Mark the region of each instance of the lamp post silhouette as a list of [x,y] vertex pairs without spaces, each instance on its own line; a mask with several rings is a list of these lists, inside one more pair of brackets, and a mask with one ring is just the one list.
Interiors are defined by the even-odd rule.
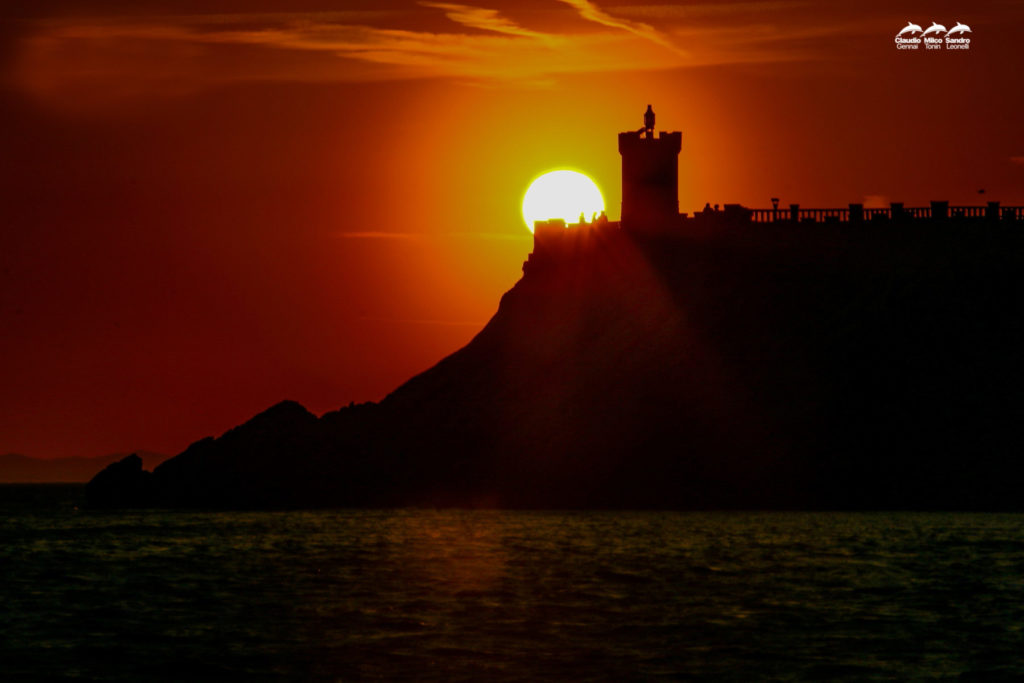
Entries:
[[771,197],[771,201],[773,208],[773,223],[777,218],[777,210],[779,202],[779,197]]

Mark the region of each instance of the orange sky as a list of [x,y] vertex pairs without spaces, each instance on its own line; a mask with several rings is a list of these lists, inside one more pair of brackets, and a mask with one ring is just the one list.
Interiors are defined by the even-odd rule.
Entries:
[[[590,173],[604,191],[611,219],[619,217],[617,131],[639,128],[646,103],[654,104],[659,128],[683,131],[679,196],[683,211],[725,201],[767,207],[771,196],[812,207],[891,201],[1024,204],[1024,98],[1019,75],[1024,10],[1018,2],[724,2],[650,4],[555,0],[463,4],[436,2],[85,2],[0,9],[0,144],[3,153],[0,239],[0,451],[50,457],[145,449],[175,454],[196,438],[219,433],[283,398],[297,399],[316,413],[381,396],[468,341],[495,311],[500,295],[514,284],[531,246],[518,207],[529,180],[548,168],[570,166]],[[908,22],[971,25],[970,52],[910,53],[895,50],[892,37]]]

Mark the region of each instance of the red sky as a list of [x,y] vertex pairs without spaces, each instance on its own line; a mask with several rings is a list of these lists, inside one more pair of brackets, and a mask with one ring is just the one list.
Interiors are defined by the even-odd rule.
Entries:
[[[894,201],[1024,204],[1024,96],[1019,71],[1024,62],[1024,7],[1018,2],[808,2],[780,0],[659,4],[580,0],[489,1],[470,4],[398,1],[334,2],[79,0],[0,8],[0,451],[52,457],[146,449],[175,454],[197,438],[218,434],[283,398],[297,399],[318,414],[355,401],[375,400],[468,341],[496,310],[500,295],[515,283],[532,244],[518,211],[528,181],[547,169],[569,166],[588,172],[603,190],[612,220],[619,217],[617,131],[640,128],[645,105],[654,104],[659,128],[683,131],[679,198],[684,211],[726,201],[764,208],[772,196],[811,207]],[[908,20],[920,25],[965,23],[972,28],[969,52],[899,52],[892,39]]]

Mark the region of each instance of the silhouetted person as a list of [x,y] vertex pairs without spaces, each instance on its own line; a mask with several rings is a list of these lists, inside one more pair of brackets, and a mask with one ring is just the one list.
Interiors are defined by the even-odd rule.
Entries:
[[651,105],[649,104],[644,115],[644,129],[648,138],[652,138],[654,134],[655,116]]

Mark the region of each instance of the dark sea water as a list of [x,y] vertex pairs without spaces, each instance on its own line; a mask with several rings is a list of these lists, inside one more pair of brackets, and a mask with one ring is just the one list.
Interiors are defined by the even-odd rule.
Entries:
[[356,511],[237,513],[147,512],[98,513],[75,510],[82,488],[0,486],[0,677],[3,681],[68,679],[133,681],[252,680],[582,680],[959,678],[973,680],[1024,678],[1024,515],[928,513],[779,513]]

